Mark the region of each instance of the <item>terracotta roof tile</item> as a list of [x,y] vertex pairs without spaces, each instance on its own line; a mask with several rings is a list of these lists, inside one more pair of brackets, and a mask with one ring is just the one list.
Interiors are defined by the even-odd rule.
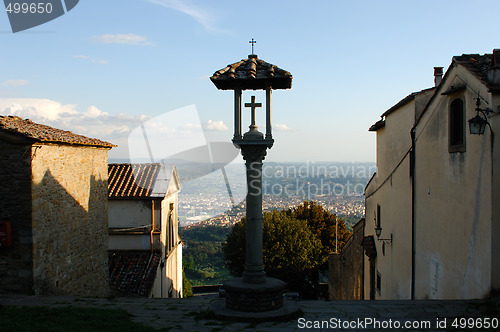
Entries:
[[145,297],[149,296],[155,280],[158,266],[161,259],[161,252],[140,251],[134,252],[124,252],[116,251],[109,254],[109,281],[111,287],[127,294],[133,294]]
[[154,186],[162,165],[158,163],[154,163],[150,164],[108,164],[108,198],[141,198],[152,197]]
[[216,71],[210,79],[215,84],[218,89],[226,90],[231,89],[240,88],[244,90],[251,89],[265,89],[269,84],[274,89],[287,89],[291,88],[292,82],[292,77],[291,73],[276,66],[259,59],[256,55],[249,55],[248,59],[244,59],[238,62],[231,64],[220,70]]
[[498,89],[498,87],[491,85],[489,81],[487,76],[488,70],[492,67],[493,55],[491,54],[486,54],[482,55],[476,54],[463,54],[460,56],[453,56],[453,62],[461,65],[471,72],[475,76],[491,89]]
[[105,147],[110,148],[117,145],[94,138],[90,138],[82,135],[75,134],[70,131],[67,131],[51,127],[46,125],[35,123],[28,119],[23,119],[17,116],[0,116],[0,130],[10,133],[17,134],[37,141],[81,145]]

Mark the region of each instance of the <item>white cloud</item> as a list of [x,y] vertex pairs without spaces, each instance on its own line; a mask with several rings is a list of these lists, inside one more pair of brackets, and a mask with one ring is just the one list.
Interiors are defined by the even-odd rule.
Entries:
[[82,59],[90,61],[93,63],[98,64],[105,65],[110,63],[111,62],[107,60],[103,60],[91,59],[91,57],[86,55],[73,55],[73,58],[80,59]]
[[0,112],[5,115],[16,115],[21,117],[30,118],[34,120],[43,120],[52,122],[70,115],[74,115],[78,112],[74,109],[75,105],[67,104],[69,105],[63,105],[60,103],[46,99],[15,98],[9,98],[7,99],[0,99]]
[[292,129],[290,128],[285,124],[274,124],[273,127],[276,131],[289,131]]
[[109,64],[109,61],[107,60],[92,60],[92,63],[100,64],[104,65]]
[[12,80],[8,80],[1,83],[0,82],[0,86],[5,87],[14,87],[21,86],[25,85],[29,83],[29,81],[20,79],[16,79]]
[[47,99],[15,98],[8,98],[4,99],[0,99],[0,114],[5,115],[14,115],[24,118],[28,118],[35,122],[48,125],[60,129],[73,131],[75,133],[91,137],[107,140],[115,144],[120,144],[127,141],[126,139],[131,130],[150,118],[145,115],[134,116],[125,114],[111,115],[101,110],[95,106],[91,106],[84,112],[79,111],[74,104],[63,104],[59,102]]
[[148,41],[146,37],[131,33],[127,34],[107,34],[96,36],[90,37],[93,42],[105,44],[118,44],[139,45],[143,46],[146,45],[152,45],[151,41]]
[[209,121],[203,124],[203,129],[207,131],[224,131],[228,130],[228,128],[224,123],[223,121],[217,121],[207,120]]
[[205,136],[201,126],[198,114],[195,105],[190,105],[175,110],[164,113],[146,122],[132,130],[128,138],[129,155],[132,160],[137,160],[151,158],[159,160],[206,144]]
[[215,27],[216,19],[215,15],[208,10],[207,8],[203,8],[192,3],[192,1],[186,0],[147,0],[151,3],[175,10],[183,13],[190,16],[194,19],[207,30],[211,31],[222,32]]
[[84,114],[86,117],[93,118],[97,118],[105,116],[108,116],[108,113],[100,110],[96,107],[92,105],[93,106],[90,106]]

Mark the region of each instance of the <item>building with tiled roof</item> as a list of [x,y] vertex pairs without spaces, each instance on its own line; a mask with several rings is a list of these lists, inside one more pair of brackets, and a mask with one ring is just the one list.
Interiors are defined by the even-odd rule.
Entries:
[[164,197],[168,194],[169,186],[172,176],[178,177],[175,166],[156,163],[148,164],[109,164],[108,168],[109,174],[109,198],[116,199],[122,199]]
[[[462,54],[461,56],[457,56],[453,57],[453,61],[451,66],[457,66],[459,65],[465,68],[473,75],[478,79],[491,91],[500,91],[500,86],[498,74],[495,74],[496,69],[500,68],[500,59],[498,59],[498,54],[492,53],[494,54],[486,54],[482,55],[476,54]],[[494,56],[496,57],[494,60]]]
[[[369,129],[377,134],[377,172],[370,180],[365,189],[365,213],[366,217],[365,238],[375,239],[365,257],[365,299],[469,299],[486,297],[500,289],[500,246],[497,240],[500,236],[500,163],[500,116],[500,50],[494,50],[492,54],[465,54],[453,57],[452,62],[442,77],[442,67],[435,67],[435,86],[409,95],[382,114],[382,118]],[[474,123],[484,124],[484,132],[476,132]]]
[[107,296],[109,292],[108,278],[107,181],[107,152],[115,145],[95,138],[90,138],[14,116],[0,116],[0,212],[0,293],[90,296]]
[[157,272],[161,259],[161,252],[157,251],[139,251],[135,252],[131,251],[116,251],[110,253],[109,260],[109,270],[110,286],[125,295],[132,296],[149,297],[152,291],[157,276]]
[[[178,194],[181,188],[179,178],[175,166],[157,163],[143,164],[108,164],[109,179],[108,184],[109,243],[110,257],[110,284],[114,290],[120,294],[133,293],[139,296],[154,297],[182,297],[182,246],[178,234],[177,206]],[[150,280],[154,274],[153,283],[145,283],[145,279]]]

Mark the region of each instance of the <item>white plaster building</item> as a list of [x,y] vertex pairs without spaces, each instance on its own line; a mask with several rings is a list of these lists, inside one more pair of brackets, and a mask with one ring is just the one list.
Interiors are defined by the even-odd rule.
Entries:
[[[443,78],[441,68],[435,68],[436,86],[410,95],[385,112],[380,120],[369,129],[377,133],[377,171],[365,188],[366,212],[365,242],[375,244],[377,254],[371,253],[371,260],[365,255],[365,299],[459,299],[482,298],[490,295],[491,291],[500,289],[500,248],[497,240],[500,233],[500,204],[496,203],[500,197],[500,149],[498,139],[500,132],[499,114],[500,96],[500,50],[494,50],[493,54],[468,54],[454,57]],[[468,121],[478,114],[476,110],[479,97],[479,108],[492,110],[487,116],[489,125],[483,135],[470,135]],[[379,228],[380,238],[376,236],[375,228]]]
[[109,164],[109,181],[108,190],[110,270],[110,283],[113,288],[123,293],[149,297],[182,297],[182,244],[178,235],[177,197],[181,187],[175,166],[160,164]]

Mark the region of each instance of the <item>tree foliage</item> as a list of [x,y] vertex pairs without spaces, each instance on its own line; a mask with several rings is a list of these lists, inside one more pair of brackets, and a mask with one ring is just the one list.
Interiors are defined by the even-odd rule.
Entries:
[[192,288],[191,284],[187,278],[186,278],[184,270],[182,271],[183,289],[183,298],[192,297],[193,295]]
[[226,234],[230,231],[228,227],[207,226],[208,227],[193,227],[186,229],[180,229],[180,234],[184,244],[183,253],[183,266],[187,279],[195,286],[199,285],[214,284],[220,283],[228,277],[228,272],[224,268],[224,257],[222,253],[222,246],[226,238]]
[[[325,266],[328,259],[328,253],[335,250],[335,233],[338,228],[338,247],[340,251],[350,235],[343,220],[325,210],[322,206],[312,202],[305,202],[296,208],[283,211],[267,212],[263,214],[263,261],[265,270],[268,276],[278,278],[286,282],[290,288],[300,288],[305,282],[317,283],[317,279],[312,271],[317,275],[317,270],[321,265]],[[228,236],[223,248],[226,265],[232,274],[240,277],[244,269],[245,257],[245,231],[246,221],[244,217],[239,223],[235,224]]]
[[[306,270],[313,268],[319,263],[318,259],[322,248],[321,243],[308,227],[306,222],[291,218],[284,212],[273,211],[263,214],[263,260],[265,271],[268,276],[278,278],[285,281],[290,285],[295,285],[299,283],[302,275]],[[237,276],[241,276],[244,269],[245,257],[245,236],[246,218],[244,218],[234,226],[232,232],[228,234],[227,241],[223,248],[226,264],[232,274]]]
[[198,242],[213,241],[224,242],[229,231],[229,227],[213,226],[207,226],[202,227],[180,228],[179,231],[179,235],[184,242],[196,241]]
[[300,285],[307,271],[321,264],[321,254],[322,246],[317,236],[307,227],[307,221],[291,218],[284,213],[276,212],[266,214],[263,225],[263,247],[264,267],[268,275],[285,281],[291,287],[295,288]]
[[[304,203],[293,209],[287,210],[287,213],[293,218],[307,221],[308,226],[319,238],[323,247],[322,254],[322,263],[326,262],[328,258],[328,253],[336,251],[336,244],[338,240],[338,252],[343,247],[351,235],[351,233],[347,228],[344,220],[326,210],[320,205],[313,201],[310,202],[306,201]],[[336,233],[338,230],[338,237],[336,237]]]

